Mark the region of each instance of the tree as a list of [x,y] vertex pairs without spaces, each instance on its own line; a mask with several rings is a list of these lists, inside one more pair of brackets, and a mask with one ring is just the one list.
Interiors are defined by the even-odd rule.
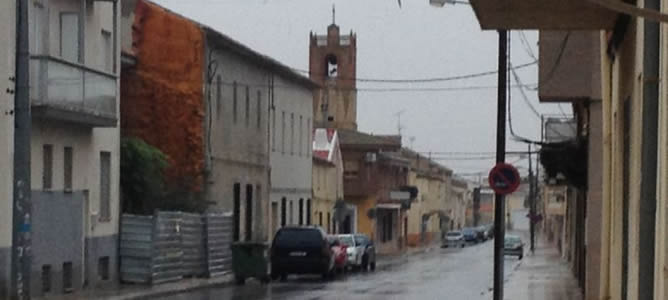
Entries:
[[191,178],[178,178],[166,180],[165,171],[169,166],[168,158],[161,150],[136,137],[128,137],[121,140],[121,184],[123,212],[144,215],[151,215],[157,210],[192,212],[203,213],[211,202],[203,200],[203,195],[199,192],[193,192],[191,188],[195,180]]

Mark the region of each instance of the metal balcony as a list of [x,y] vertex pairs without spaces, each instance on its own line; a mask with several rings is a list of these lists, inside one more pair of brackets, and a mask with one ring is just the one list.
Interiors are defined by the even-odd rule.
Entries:
[[59,121],[93,127],[116,127],[118,122],[117,109],[117,78],[113,75],[55,57],[42,55],[31,56],[31,104],[33,117]]

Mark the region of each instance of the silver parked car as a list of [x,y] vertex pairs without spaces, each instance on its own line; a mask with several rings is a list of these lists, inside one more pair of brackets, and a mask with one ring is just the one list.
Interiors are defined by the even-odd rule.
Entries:
[[445,234],[445,239],[442,246],[445,248],[451,247],[455,248],[456,247],[461,247],[461,248],[465,247],[466,243],[464,239],[464,235],[459,231],[450,231]]
[[370,240],[369,237],[363,234],[341,234],[337,236],[341,242],[347,246],[348,266],[352,269],[371,270],[375,270],[376,264],[376,250],[373,241]]
[[504,256],[517,256],[520,261],[523,257],[524,249],[524,243],[519,236],[511,235],[505,235],[504,240]]

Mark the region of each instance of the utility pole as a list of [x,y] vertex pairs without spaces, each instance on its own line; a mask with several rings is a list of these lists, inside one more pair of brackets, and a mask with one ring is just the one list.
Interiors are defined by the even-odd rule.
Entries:
[[528,144],[528,150],[529,172],[529,202],[530,208],[529,212],[530,230],[530,248],[533,253],[535,249],[535,221],[534,223],[536,213],[535,210],[535,202],[536,200],[532,165],[531,148],[531,144]]
[[[497,125],[496,148],[496,163],[505,163],[506,129],[506,106],[507,98],[506,94],[507,80],[507,37],[508,35],[506,30],[499,30],[498,53],[498,90]],[[494,258],[494,273],[493,296],[493,300],[503,300],[504,261],[504,255],[503,251],[505,232],[505,206],[504,195],[496,193],[495,198],[495,220]]]
[[32,210],[31,197],[30,170],[31,166],[30,155],[31,118],[29,94],[29,58],[28,1],[24,0],[16,0],[16,76],[14,118],[15,116],[13,180],[13,216],[11,282],[11,298],[17,300],[30,299],[31,245],[31,214]]
[[[534,201],[530,204],[532,204],[533,211],[537,214],[537,203],[540,196],[540,186],[539,182],[540,174],[540,152],[537,152],[536,159],[536,173],[534,177],[535,182],[534,189]],[[537,224],[534,224],[534,239],[535,237],[535,230]],[[533,251],[536,249],[534,248],[531,250]]]

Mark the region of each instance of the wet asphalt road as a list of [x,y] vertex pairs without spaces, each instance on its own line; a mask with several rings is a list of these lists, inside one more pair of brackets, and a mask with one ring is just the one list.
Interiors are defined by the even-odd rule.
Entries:
[[[493,240],[461,249],[434,249],[426,253],[415,254],[403,259],[397,260],[378,268],[377,272],[355,273],[339,276],[330,282],[323,282],[320,276],[292,276],[285,282],[274,281],[267,286],[254,281],[248,281],[245,286],[233,286],[195,291],[161,298],[173,300],[208,299],[242,299],[247,300],[274,299],[363,299],[367,300],[386,299],[490,299],[493,274]],[[507,279],[520,263],[516,257],[505,257],[505,275]]]

